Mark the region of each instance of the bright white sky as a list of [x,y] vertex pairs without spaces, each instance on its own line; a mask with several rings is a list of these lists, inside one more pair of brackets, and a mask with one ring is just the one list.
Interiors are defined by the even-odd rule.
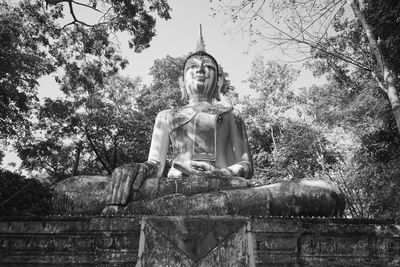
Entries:
[[[150,43],[150,47],[138,55],[128,48],[128,37],[125,33],[118,35],[121,46],[121,53],[130,61],[128,67],[120,73],[123,75],[132,77],[141,76],[145,84],[150,84],[152,77],[148,75],[150,68],[156,59],[164,58],[168,55],[176,57],[195,51],[198,38],[199,26],[201,23],[207,52],[213,55],[219,63],[229,75],[229,79],[240,95],[250,94],[247,84],[242,82],[247,79],[251,67],[251,63],[256,56],[264,56],[265,59],[278,60],[286,57],[278,50],[273,51],[264,49],[260,46],[249,47],[249,42],[247,34],[240,34],[234,35],[226,33],[233,24],[224,17],[218,16],[214,18],[211,14],[212,3],[208,0],[168,0],[172,9],[170,20],[157,19],[156,30],[157,34]],[[47,97],[56,98],[62,95],[57,84],[52,76],[40,78],[39,98]],[[303,71],[293,86],[297,88],[310,86],[314,83],[320,84],[324,80],[318,80],[313,77],[310,71]],[[88,9],[82,8],[76,10],[78,19],[83,17],[85,21],[96,15],[88,13]],[[8,163],[19,161],[15,154],[9,151],[3,161],[3,167],[7,167]],[[67,23],[69,18],[66,16]]]
[[[138,76],[142,77],[145,84],[150,84],[152,77],[148,75],[150,68],[156,59],[164,58],[168,55],[176,57],[186,54],[195,50],[198,38],[199,26],[202,23],[203,35],[205,40],[207,52],[213,55],[219,63],[229,75],[232,85],[236,87],[237,91],[241,95],[249,94],[248,85],[242,82],[247,79],[250,69],[252,60],[257,56],[264,56],[265,59],[278,60],[286,57],[278,50],[266,50],[260,45],[249,47],[249,42],[247,33],[239,34],[234,35],[227,33],[232,25],[230,21],[225,17],[220,16],[214,17],[211,16],[211,8],[214,4],[209,0],[168,0],[172,10],[170,13],[172,18],[167,21],[158,18],[156,26],[156,35],[151,42],[149,48],[138,54],[133,52],[133,50],[128,48],[128,34],[119,34],[118,36],[121,46],[121,53],[130,60],[127,68],[121,72],[122,75],[134,77]],[[41,78],[41,87],[39,91],[39,97],[56,97],[61,95],[57,85],[52,77]],[[300,87],[307,86],[320,82],[314,79],[310,71],[302,71],[300,77],[293,87]],[[83,17],[87,22],[89,9],[77,9],[77,18]],[[94,13],[92,17],[96,17]]]

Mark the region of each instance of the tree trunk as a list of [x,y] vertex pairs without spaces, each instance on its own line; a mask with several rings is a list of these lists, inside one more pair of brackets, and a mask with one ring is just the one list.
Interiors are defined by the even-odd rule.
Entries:
[[82,142],[78,142],[80,143],[77,143],[76,151],[73,167],[72,172],[72,176],[76,176],[78,173],[78,168],[80,159],[80,155],[82,150]]
[[112,170],[109,169],[107,165],[103,160],[98,152],[98,151],[95,146],[92,139],[91,138],[89,133],[87,129],[85,127],[85,130],[86,136],[89,142],[91,147],[96,155],[97,159],[101,164],[110,176],[112,174]]
[[394,81],[393,73],[387,65],[381,52],[376,38],[372,30],[360,8],[359,2],[356,0],[348,0],[349,3],[353,11],[355,16],[361,24],[365,32],[371,47],[371,51],[376,59],[377,65],[380,72],[377,78],[380,82],[380,87],[387,93],[391,106],[393,114],[395,118],[399,133],[400,133],[400,104],[399,95],[396,87]]

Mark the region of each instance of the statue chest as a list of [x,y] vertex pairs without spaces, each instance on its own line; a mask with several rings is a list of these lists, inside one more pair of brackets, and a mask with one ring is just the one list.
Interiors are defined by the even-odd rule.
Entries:
[[229,123],[227,119],[223,119],[232,111],[232,108],[220,107],[219,108],[215,108],[196,111],[192,109],[184,109],[176,113],[172,117],[170,136],[174,157],[179,161],[193,160],[198,161],[217,162],[218,151],[223,149],[225,140],[227,140],[229,131],[226,129],[229,127]]

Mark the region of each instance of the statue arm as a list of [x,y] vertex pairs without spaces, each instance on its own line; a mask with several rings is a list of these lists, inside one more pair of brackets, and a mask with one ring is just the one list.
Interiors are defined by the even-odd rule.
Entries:
[[[134,163],[126,164],[115,169],[112,174],[111,180],[108,187],[107,200],[108,205],[112,206],[119,205],[124,205],[128,202],[132,190],[139,190],[145,179],[149,177],[159,177],[163,170],[165,163],[166,156],[169,144],[168,115],[168,111],[162,111],[157,116],[153,132],[152,141],[148,161],[141,163]],[[111,206],[110,209],[114,209]]]
[[161,176],[165,166],[166,158],[169,146],[169,112],[168,110],[164,110],[157,115],[153,131],[150,149],[148,159],[146,163],[149,167],[150,171],[149,172],[149,176],[157,177]]
[[247,179],[251,178],[253,174],[253,165],[251,153],[249,148],[247,136],[245,126],[243,121],[239,114],[235,111],[230,114],[231,115],[230,122],[230,139],[231,143],[234,147],[234,156],[236,163],[232,165],[227,167],[232,176],[238,176],[243,177]]

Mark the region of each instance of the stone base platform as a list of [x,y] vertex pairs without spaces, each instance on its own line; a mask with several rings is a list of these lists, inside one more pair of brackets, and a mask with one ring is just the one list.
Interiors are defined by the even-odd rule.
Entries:
[[367,220],[332,218],[259,218],[232,216],[175,216],[167,217],[147,216],[105,217],[54,217],[0,218],[0,266],[169,266],[400,266],[400,227],[387,220]]

